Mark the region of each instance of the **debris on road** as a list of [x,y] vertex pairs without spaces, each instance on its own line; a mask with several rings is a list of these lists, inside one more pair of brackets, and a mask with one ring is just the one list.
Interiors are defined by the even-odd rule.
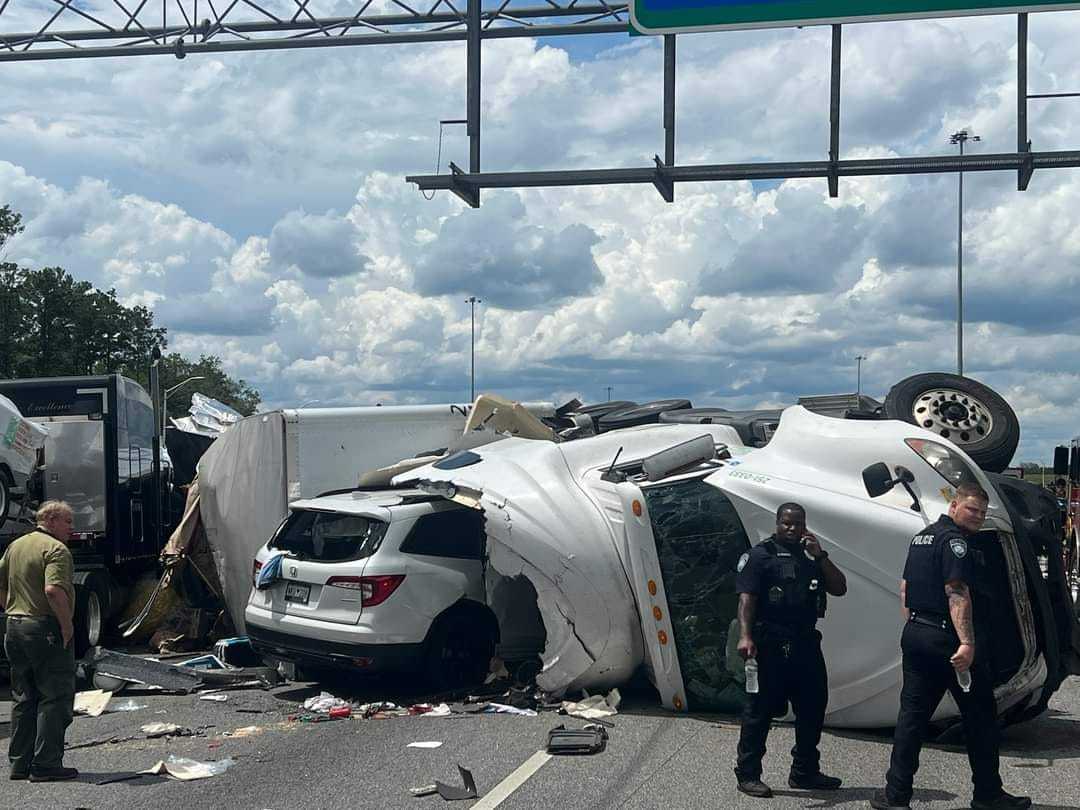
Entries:
[[139,730],[145,734],[148,739],[156,738],[175,734],[180,731],[180,727],[175,723],[157,722],[142,725]]
[[65,745],[65,750],[73,750],[99,746],[101,745],[125,742],[135,739],[135,735],[128,735],[122,736],[118,733],[103,737],[87,740],[77,743]]
[[139,684],[160,686],[164,690],[184,693],[193,691],[199,687],[202,681],[198,673],[189,668],[176,666],[140,657],[116,652],[99,648],[86,666],[96,675],[102,674]]
[[481,713],[488,714],[506,714],[531,717],[535,717],[538,713],[532,709],[525,709],[499,703],[490,702],[481,707]]
[[198,699],[202,701],[222,702],[226,702],[229,696],[227,694],[219,693],[211,693],[209,694],[201,694]]
[[212,762],[203,762],[170,754],[166,759],[160,761],[150,768],[139,772],[140,775],[161,775],[168,776],[181,781],[187,781],[214,777],[225,773],[235,762],[230,758]]
[[110,711],[114,712],[121,711],[135,711],[148,708],[147,704],[140,704],[132,698],[128,698],[110,704]]
[[102,714],[112,698],[112,692],[99,689],[80,692],[75,695],[73,706],[73,713],[96,717]]
[[214,646],[214,655],[227,666],[238,667],[256,667],[262,665],[262,659],[254,650],[251,645],[250,640],[247,636],[219,639]]
[[605,749],[608,736],[606,729],[596,724],[590,724],[580,729],[567,729],[563,724],[549,730],[546,751],[554,755],[571,754],[593,754],[601,752]]
[[422,797],[434,794],[438,792],[438,786],[435,784],[425,785],[425,786],[410,788],[410,793],[415,797]]
[[178,666],[182,666],[198,670],[222,670],[226,669],[225,665],[216,655],[210,654],[205,654],[179,663]]
[[301,706],[307,711],[323,714],[329,714],[332,709],[351,708],[351,704],[344,700],[324,691],[317,696],[306,699]]
[[458,767],[459,773],[463,782],[463,787],[449,785],[440,781],[436,781],[435,785],[437,791],[442,798],[447,801],[463,800],[477,798],[478,794],[474,778],[470,770],[463,768],[459,763]]
[[564,701],[558,713],[568,715],[588,720],[592,720],[614,716],[622,699],[618,689],[612,689],[606,696],[600,695],[586,696],[583,700],[576,702]]

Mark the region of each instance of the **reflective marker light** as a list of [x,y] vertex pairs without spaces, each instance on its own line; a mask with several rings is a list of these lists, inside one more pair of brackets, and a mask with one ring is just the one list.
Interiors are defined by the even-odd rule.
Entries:
[[635,516],[639,517],[643,514],[643,509],[640,501],[634,500],[632,503],[632,511]]
[[657,592],[657,587],[655,581],[651,580],[648,580],[647,585],[648,590],[651,595],[655,596]]
[[676,710],[683,710],[683,701],[679,695],[675,695],[673,699],[673,704]]
[[655,620],[660,621],[662,618],[662,611],[658,606],[654,606],[652,611],[654,616]]
[[663,630],[659,630],[658,633],[658,639],[661,645],[666,645],[668,641],[667,633]]

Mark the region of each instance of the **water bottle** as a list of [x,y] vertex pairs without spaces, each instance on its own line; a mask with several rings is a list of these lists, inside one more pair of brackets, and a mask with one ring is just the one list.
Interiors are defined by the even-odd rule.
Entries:
[[748,694],[757,694],[759,691],[758,674],[758,665],[755,658],[749,658],[745,664],[745,689]]
[[966,693],[970,692],[972,684],[972,677],[969,669],[961,672],[957,672],[957,682],[963,692]]

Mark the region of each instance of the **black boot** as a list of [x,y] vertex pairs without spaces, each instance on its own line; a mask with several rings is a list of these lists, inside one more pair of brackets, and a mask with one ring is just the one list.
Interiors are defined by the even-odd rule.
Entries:
[[759,780],[751,780],[739,781],[737,787],[738,791],[755,798],[769,798],[774,795],[770,787],[758,779]]
[[836,790],[841,786],[842,780],[836,777],[828,776],[820,772],[809,776],[798,776],[791,774],[788,781],[789,786],[793,788],[807,790]]
[[973,800],[971,804],[972,810],[1025,810],[1032,805],[1032,800],[1028,797],[1015,796],[1003,791],[1000,795],[994,799],[990,800]]

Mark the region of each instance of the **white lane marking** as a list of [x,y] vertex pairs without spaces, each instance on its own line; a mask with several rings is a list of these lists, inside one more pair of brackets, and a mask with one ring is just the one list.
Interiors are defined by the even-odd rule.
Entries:
[[493,810],[514,792],[552,758],[551,754],[541,750],[536,752],[476,803],[472,806],[471,810]]

